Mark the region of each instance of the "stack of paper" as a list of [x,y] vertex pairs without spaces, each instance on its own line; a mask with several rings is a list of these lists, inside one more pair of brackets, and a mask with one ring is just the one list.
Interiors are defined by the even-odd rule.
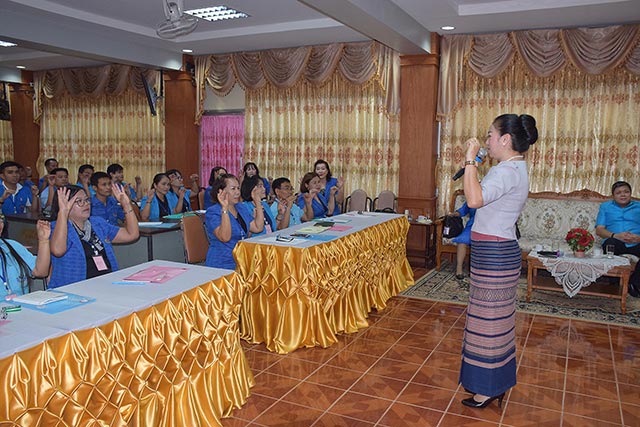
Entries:
[[69,295],[62,293],[50,291],[36,291],[31,293],[15,297],[12,301],[27,304],[40,306],[67,299]]

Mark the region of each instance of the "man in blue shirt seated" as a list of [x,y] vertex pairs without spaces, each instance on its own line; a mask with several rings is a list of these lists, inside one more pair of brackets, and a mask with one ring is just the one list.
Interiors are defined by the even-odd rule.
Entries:
[[124,222],[125,216],[124,211],[116,199],[112,195],[112,181],[107,173],[99,171],[94,173],[91,178],[91,185],[95,192],[95,195],[91,197],[91,216],[101,217],[110,224],[115,225],[120,225]]
[[0,177],[2,180],[0,187],[0,204],[2,213],[6,215],[15,214],[20,214],[29,212],[37,213],[39,210],[39,201],[37,195],[38,190],[34,187],[24,186],[19,183],[21,165],[13,161],[7,161],[0,164]]
[[[615,255],[626,254],[632,254],[640,257],[640,202],[631,199],[632,190],[629,182],[619,181],[612,185],[613,200],[605,202],[601,204],[596,222],[596,234],[604,239],[603,246],[615,245]],[[635,297],[640,297],[640,262],[637,262],[635,270],[632,274],[629,281],[629,294]]]
[[135,187],[129,184],[124,181],[124,170],[122,165],[115,163],[108,166],[107,171],[113,183],[120,184],[131,201],[137,202],[142,198],[143,194],[141,186],[141,177],[136,175],[135,180]]
[[85,192],[91,196],[91,197],[95,195],[95,191],[91,185],[91,177],[95,170],[94,166],[90,164],[84,164],[79,167],[78,172],[78,179],[76,185],[84,188]]
[[53,170],[58,168],[58,161],[54,158],[49,158],[45,160],[44,164],[46,172],[38,181],[38,187],[39,191],[44,191],[42,190],[48,185],[47,176],[51,174]]
[[47,186],[40,192],[40,205],[44,213],[45,212],[50,212],[53,201],[57,188],[63,187],[69,184],[68,170],[65,168],[56,168],[51,171],[49,175],[47,175],[46,180]]

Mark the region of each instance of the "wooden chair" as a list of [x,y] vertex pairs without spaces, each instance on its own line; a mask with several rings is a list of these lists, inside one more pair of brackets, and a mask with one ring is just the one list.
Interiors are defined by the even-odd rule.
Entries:
[[206,209],[204,207],[204,194],[206,190],[206,189],[199,191],[197,196],[198,200],[198,209],[202,210]]
[[372,203],[371,198],[368,197],[366,192],[361,189],[354,190],[345,200],[343,212],[356,211],[370,211]]
[[194,264],[203,263],[205,260],[209,245],[209,243],[203,221],[198,215],[184,215],[181,221],[181,226],[183,233],[185,252],[185,260],[187,263]]
[[382,190],[379,194],[373,201],[372,208],[375,211],[381,211],[387,209],[389,209],[396,213],[397,206],[396,204],[397,200],[396,196],[392,191],[388,190]]

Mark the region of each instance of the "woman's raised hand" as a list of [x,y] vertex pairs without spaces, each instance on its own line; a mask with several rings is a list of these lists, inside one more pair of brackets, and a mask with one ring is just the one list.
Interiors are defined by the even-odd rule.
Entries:
[[251,194],[251,196],[253,201],[259,203],[265,196],[265,187],[263,186],[257,186],[257,185],[252,189]]
[[178,191],[178,197],[181,199],[183,199],[186,193],[186,189],[183,185]]
[[66,187],[61,187],[57,189],[57,193],[59,210],[59,214],[61,213],[67,217],[71,209],[75,203],[80,194],[80,191],[76,192],[69,200],[69,196],[70,190]]
[[148,190],[147,191],[148,202],[150,203],[150,200],[154,197],[155,193],[155,187],[154,189],[153,187]]
[[335,196],[339,191],[339,187],[337,186],[332,186],[330,189],[330,195],[334,195]]
[[466,160],[473,160],[475,159],[480,148],[480,144],[476,137],[472,138],[471,138],[466,141],[467,148],[466,155]]
[[228,193],[221,189],[218,192],[218,202],[221,206],[222,210],[227,210],[229,206],[229,197]]
[[51,227],[49,221],[39,220],[36,222],[37,236],[39,241],[45,240],[49,240],[51,232]]
[[122,207],[129,205],[131,202],[129,196],[120,184],[112,183],[112,193],[115,198],[120,204]]

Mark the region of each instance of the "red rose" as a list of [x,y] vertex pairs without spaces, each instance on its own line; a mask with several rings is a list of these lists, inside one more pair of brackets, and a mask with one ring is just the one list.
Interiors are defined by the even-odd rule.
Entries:
[[591,241],[588,236],[584,236],[579,239],[578,244],[583,247],[586,247],[590,245]]

